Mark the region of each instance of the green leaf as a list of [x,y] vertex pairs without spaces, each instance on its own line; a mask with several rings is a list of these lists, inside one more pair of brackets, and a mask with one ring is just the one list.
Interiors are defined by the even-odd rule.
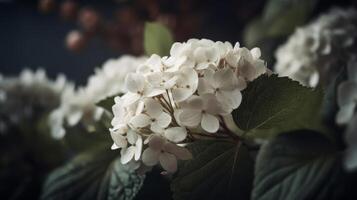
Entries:
[[135,173],[135,168],[131,165],[122,165],[118,156],[118,151],[111,151],[108,146],[108,149],[102,150],[87,151],[75,157],[75,158],[65,165],[51,173],[46,182],[43,189],[43,193],[41,199],[61,200],[74,199],[86,199],[129,200],[133,199],[141,187],[144,179],[144,175],[139,175]]
[[252,184],[254,163],[253,162],[246,147],[240,143],[238,145],[233,143],[217,141],[199,141],[193,143],[188,147],[192,153],[194,157],[192,160],[183,162],[179,167],[179,171],[172,181],[171,188],[173,192],[173,197],[175,200],[214,199],[249,199]]
[[319,0],[269,0],[264,8],[263,15],[262,17],[264,21],[270,21],[270,22],[275,19],[283,17],[280,15],[290,12],[295,8],[297,7],[301,8],[302,6],[306,12],[310,13],[318,1]]
[[339,198],[343,193],[343,171],[336,147],[325,137],[312,131],[301,130],[280,135],[272,140],[267,144],[263,145],[257,157],[254,184],[252,195],[252,200],[281,200],[294,199],[298,200],[307,199],[346,199],[344,198]]
[[109,97],[107,97],[104,99],[103,99],[96,103],[96,106],[100,107],[109,112],[112,113],[112,106],[115,104],[114,99],[117,96],[119,96],[119,93],[118,95],[114,95]]
[[254,137],[269,137],[279,132],[306,128],[319,130],[321,128],[319,114],[323,95],[321,89],[314,89],[305,87],[287,77],[279,77],[276,75],[266,76],[268,75],[263,75],[252,82],[248,84],[247,88],[242,92],[243,98],[241,105],[237,109],[233,111],[233,118],[238,127]]
[[147,55],[156,54],[163,56],[169,55],[170,50],[171,46],[173,43],[173,37],[170,31],[166,27],[159,23],[152,23],[148,22],[145,24],[144,37],[144,48]]

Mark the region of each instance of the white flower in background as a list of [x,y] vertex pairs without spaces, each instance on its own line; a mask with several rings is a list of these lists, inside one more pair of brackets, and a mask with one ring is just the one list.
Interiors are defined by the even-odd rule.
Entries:
[[264,61],[260,59],[260,50],[256,48],[249,50],[236,44],[234,48],[229,42],[215,42],[205,39],[191,39],[184,43],[174,43],[168,57],[161,57],[157,55],[153,55],[140,65],[135,73],[128,74],[125,79],[126,93],[120,97],[116,97],[113,109],[114,117],[112,121],[111,136],[114,142],[112,149],[121,148],[122,163],[127,163],[133,160],[138,160],[143,148],[142,160],[145,165],[152,166],[158,163],[168,172],[175,172],[177,168],[177,160],[183,160],[192,158],[191,153],[184,147],[185,143],[195,138],[196,135],[205,136],[211,136],[219,131],[223,122],[223,117],[230,115],[233,110],[239,107],[242,100],[241,92],[246,86],[248,82],[267,72]]
[[347,148],[345,152],[345,158],[344,165],[345,163],[345,168],[350,171],[355,171],[357,168],[357,115],[355,114],[351,119],[349,125],[348,123],[347,129],[345,133],[345,141],[347,145]]
[[335,74],[339,72],[344,63],[345,63],[355,54],[357,31],[357,11],[353,9],[344,10],[342,9],[333,9],[328,13],[323,15],[308,25],[297,29],[293,35],[291,35],[287,42],[276,51],[276,57],[277,61],[275,67],[276,72],[280,75],[284,76],[288,76],[295,80],[296,80],[305,85],[315,87],[319,81],[325,84],[329,83]]
[[65,125],[73,126],[77,124],[81,121],[88,128],[90,128],[94,122],[99,120],[102,116],[104,109],[95,106],[96,103],[105,98],[114,95],[127,92],[124,82],[127,74],[131,72],[135,72],[138,66],[142,64],[146,59],[143,57],[136,57],[125,55],[117,59],[111,59],[104,63],[103,67],[95,70],[95,74],[89,77],[88,80],[87,85],[83,87],[69,89],[62,94],[60,106],[54,111],[52,113],[50,117],[49,123],[52,129],[52,134],[57,138],[63,137],[65,133]]
[[337,102],[340,109],[339,110],[336,116],[336,122],[339,124],[348,124],[351,120],[355,112],[357,103],[357,59],[355,58],[348,63],[347,68],[348,80],[343,82],[338,86],[337,97]]
[[357,98],[357,59],[353,57],[349,62],[347,66],[347,71],[348,79],[340,84],[337,89],[337,101],[339,108],[339,110],[336,116],[336,120],[337,124],[342,125],[347,125],[346,131],[344,135],[347,146],[345,153],[345,159],[344,163],[347,170],[351,171],[355,171],[357,168],[357,116],[356,112]]
[[43,69],[39,69],[34,71],[25,68],[18,77],[4,77],[0,78],[0,129],[4,132],[11,126],[17,126],[22,123],[35,123],[35,121],[55,108],[60,104],[60,98],[63,92],[74,86],[70,83],[66,83],[66,79],[63,75],[59,75],[56,80],[50,80]]

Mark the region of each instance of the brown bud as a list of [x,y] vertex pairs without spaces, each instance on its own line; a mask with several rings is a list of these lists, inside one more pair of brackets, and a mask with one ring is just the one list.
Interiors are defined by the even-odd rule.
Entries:
[[90,32],[94,32],[99,28],[100,22],[100,17],[98,13],[94,10],[89,8],[85,8],[81,10],[79,14],[79,23],[80,25],[85,31]]
[[55,1],[53,0],[39,0],[38,8],[41,12],[46,13],[48,13],[54,10],[55,6]]
[[62,17],[63,18],[67,20],[68,19],[74,19],[77,13],[78,6],[76,2],[69,0],[67,0],[61,4],[60,10],[60,14]]

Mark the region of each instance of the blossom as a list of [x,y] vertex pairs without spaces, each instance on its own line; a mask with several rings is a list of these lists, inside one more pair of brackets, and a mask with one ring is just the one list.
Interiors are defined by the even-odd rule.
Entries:
[[152,99],[147,99],[145,103],[145,107],[146,107],[145,113],[141,113],[131,118],[130,122],[134,127],[138,128],[142,128],[150,125],[150,130],[158,132],[159,131],[167,127],[171,122],[171,117],[168,113],[164,112],[163,108],[160,104],[160,103]]
[[239,78],[234,75],[231,69],[224,69],[216,72],[212,70],[207,70],[204,75],[200,80],[198,90],[199,95],[207,94],[214,94],[219,102],[227,108],[229,109],[228,114],[234,109],[238,108],[242,100],[242,96],[240,91],[246,87],[246,82]]
[[352,118],[355,112],[357,101],[357,59],[354,59],[349,62],[347,67],[348,75],[348,80],[343,82],[338,86],[337,97],[337,102],[340,108],[336,116],[336,122],[339,124],[348,124]]
[[219,128],[219,120],[217,117],[218,114],[223,114],[224,111],[214,96],[209,94],[206,94],[201,96],[193,96],[188,100],[186,105],[181,109],[176,112],[178,112],[177,117],[180,123],[186,126],[191,127],[195,127],[200,124],[203,129],[208,132],[212,133],[216,132]]
[[117,59],[111,59],[105,62],[102,68],[95,70],[95,74],[89,77],[86,86],[81,86],[76,89],[73,87],[62,93],[61,102],[57,109],[51,113],[49,121],[52,131],[51,131],[56,138],[62,138],[65,134],[65,125],[74,126],[81,122],[86,128],[91,128],[92,124],[100,119],[104,113],[103,109],[95,106],[96,103],[107,97],[128,92],[125,84],[126,75],[131,72],[135,72],[138,66],[139,66],[145,61],[145,57],[136,57],[125,55]]
[[342,9],[334,9],[329,12],[321,16],[311,23],[306,26],[298,28],[293,35],[292,34],[285,44],[278,48],[275,55],[277,61],[274,68],[279,75],[288,76],[304,85],[315,87],[320,82],[326,84],[330,82],[335,74],[340,71],[341,63],[347,63],[353,55],[356,46],[357,28],[357,11],[353,9],[344,10]]
[[[34,124],[42,116],[46,115],[54,109],[60,104],[60,100],[62,93],[73,86],[72,83],[66,81],[66,79],[63,75],[59,75],[56,80],[52,80],[47,77],[46,72],[42,69],[38,69],[34,71],[26,69],[21,72],[19,76],[13,77],[4,77],[0,78],[0,131],[6,133],[10,126],[18,126],[24,123]],[[55,133],[61,135],[61,131]]]
[[171,172],[175,172],[177,169],[177,158],[181,160],[187,160],[192,158],[192,154],[186,149],[182,147],[180,147],[169,142],[164,138],[160,136],[155,135],[150,138],[149,144],[148,142],[149,147],[143,152],[143,157],[142,159],[144,164],[148,166],[155,166],[159,161],[161,165],[166,171]]
[[138,67],[136,71],[127,75],[125,79],[125,87],[128,92],[114,98],[112,127],[110,131],[113,142],[112,149],[121,149],[122,163],[126,163],[132,160],[141,160],[146,166],[152,166],[160,163],[164,170],[172,173],[177,170],[177,160],[183,160],[192,158],[191,153],[184,146],[189,141],[194,140],[196,135],[213,136],[222,128],[223,118],[231,113],[234,109],[238,108],[242,100],[241,92],[246,86],[248,82],[252,81],[260,75],[268,72],[264,61],[260,59],[260,50],[256,48],[249,50],[237,44],[233,47],[229,42],[216,42],[205,39],[191,39],[183,43],[174,43],[170,51],[170,57],[161,57],[157,55],[152,55]]

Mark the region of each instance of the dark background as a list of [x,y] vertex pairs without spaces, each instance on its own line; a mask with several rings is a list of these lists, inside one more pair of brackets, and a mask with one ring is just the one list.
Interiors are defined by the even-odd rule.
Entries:
[[[0,0],[0,73],[6,75],[16,75],[25,67],[35,69],[39,67],[45,68],[49,77],[54,77],[59,73],[64,73],[69,79],[81,84],[85,83],[88,76],[93,73],[94,68],[101,65],[105,60],[113,57],[117,57],[126,52],[117,52],[109,48],[98,39],[91,40],[87,48],[78,53],[74,53],[67,50],[64,43],[66,34],[71,30],[77,27],[76,22],[65,22],[60,18],[56,12],[48,14],[44,14],[38,11],[37,0],[22,1],[8,0]],[[206,11],[204,16],[204,22],[200,31],[191,37],[203,37],[215,40],[232,41],[230,42],[242,41],[241,35],[245,25],[252,19],[260,14],[265,4],[264,0],[237,1],[229,0],[209,0],[201,2]],[[348,1],[334,0],[321,0],[314,13],[315,16],[333,6],[346,6],[351,4],[355,4],[353,0]],[[111,11],[119,4],[112,1],[87,1],[82,2],[102,11],[110,18]]]

